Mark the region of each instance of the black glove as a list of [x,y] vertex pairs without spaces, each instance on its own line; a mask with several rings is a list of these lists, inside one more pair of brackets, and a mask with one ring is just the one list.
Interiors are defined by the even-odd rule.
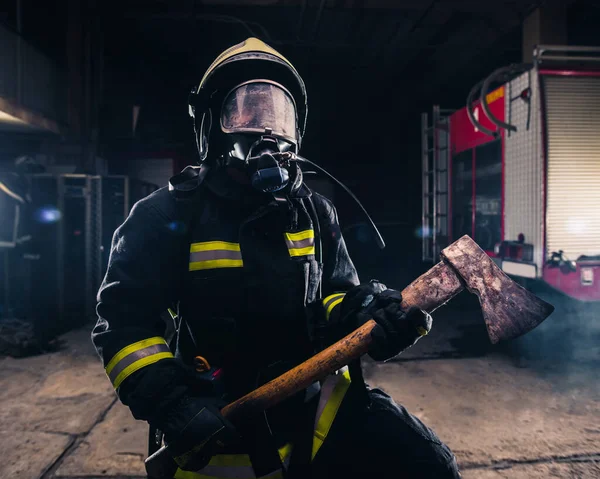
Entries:
[[158,420],[155,420],[153,424],[164,433],[164,441],[170,454],[181,469],[192,471],[198,471],[208,464],[212,456],[219,453],[225,445],[231,445],[239,440],[239,436],[233,425],[220,414],[220,410],[225,404],[222,400],[208,397],[186,396]]
[[341,321],[353,330],[358,328],[371,319],[375,320],[379,327],[375,328],[373,332],[375,342],[368,354],[375,360],[380,361],[389,359],[399,354],[417,342],[419,338],[425,335],[430,331],[432,324],[431,316],[417,308],[411,308],[405,311],[401,306],[402,297],[400,292],[387,287],[375,280],[358,286],[347,293],[341,305],[340,313]]

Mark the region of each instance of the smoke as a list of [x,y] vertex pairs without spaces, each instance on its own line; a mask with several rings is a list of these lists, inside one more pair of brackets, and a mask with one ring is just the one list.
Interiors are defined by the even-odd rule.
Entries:
[[576,301],[539,284],[534,291],[536,295],[555,306],[555,311],[541,324],[529,333],[502,346],[519,367],[533,368],[541,375],[548,378],[558,387],[573,388],[594,386],[596,391],[600,394],[600,386],[597,380],[600,363],[600,304],[596,303]]

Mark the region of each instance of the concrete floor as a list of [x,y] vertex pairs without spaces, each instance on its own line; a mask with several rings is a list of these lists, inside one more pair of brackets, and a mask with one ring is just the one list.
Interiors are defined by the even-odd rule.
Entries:
[[[479,311],[470,303],[460,301],[438,312],[433,332],[397,360],[382,364],[366,361],[365,370],[370,384],[383,388],[435,430],[451,447],[459,459],[465,479],[600,478],[600,388],[598,370],[600,363],[599,324],[562,325],[554,317],[523,340],[504,345],[490,346]],[[143,459],[146,452],[146,425],[131,418],[127,408],[118,403],[89,341],[89,329],[72,332],[63,337],[63,347],[57,352],[22,359],[0,358],[0,444],[4,459],[0,464],[0,478],[22,479],[53,478],[144,477]]]

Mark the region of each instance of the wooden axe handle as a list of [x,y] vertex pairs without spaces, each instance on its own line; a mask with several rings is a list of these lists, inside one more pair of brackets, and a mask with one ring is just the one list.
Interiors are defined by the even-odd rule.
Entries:
[[[236,420],[264,411],[307,387],[316,381],[321,380],[368,352],[373,340],[371,332],[377,325],[374,320],[370,320],[361,327],[326,349],[287,372],[223,408],[221,413],[235,425]],[[402,292],[403,301],[402,305],[405,309],[414,306],[429,312],[444,304],[452,297],[462,291],[463,285],[450,267],[440,262],[408,286]],[[172,461],[164,446],[161,449],[146,459],[146,469],[151,479],[160,479],[173,476]]]
[[374,320],[370,320],[353,332],[331,346],[290,370],[223,408],[221,412],[228,419],[234,423],[240,419],[268,409],[300,391],[308,387],[316,381],[322,380],[334,372],[345,366],[368,351],[373,341],[371,332],[378,325]]

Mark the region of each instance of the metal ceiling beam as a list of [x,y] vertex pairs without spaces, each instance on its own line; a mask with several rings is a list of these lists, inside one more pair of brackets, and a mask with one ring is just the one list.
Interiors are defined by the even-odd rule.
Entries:
[[301,10],[299,18],[296,29],[296,40],[300,40],[305,19],[307,7],[308,0],[302,0]]
[[320,0],[320,1],[316,17],[314,24],[312,33],[311,37],[314,42],[317,38],[319,32],[323,11],[325,7],[326,1],[327,0]]

